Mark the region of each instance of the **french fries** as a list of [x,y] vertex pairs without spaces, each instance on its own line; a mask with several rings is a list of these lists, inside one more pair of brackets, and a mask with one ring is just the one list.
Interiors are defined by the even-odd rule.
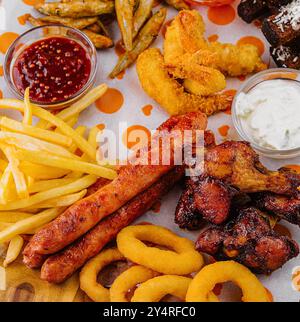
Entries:
[[4,269],[1,265],[0,267],[0,291],[5,291],[6,289],[6,274],[5,267]]
[[[0,108],[20,111],[23,115],[23,121],[17,121],[6,116],[0,117],[0,245],[9,244],[4,263],[5,267],[11,263],[18,257],[23,245],[23,238],[19,235],[26,234],[33,234],[64,211],[69,206],[83,198],[86,194],[89,187],[101,176],[112,179],[116,176],[116,171],[96,164],[96,155],[97,147],[96,138],[99,131],[97,127],[89,129],[82,124],[73,129],[78,120],[80,113],[104,94],[107,89],[107,85],[103,84],[96,87],[79,100],[69,107],[55,115],[30,102],[28,89],[24,96],[24,102],[13,99],[0,99]],[[33,116],[39,118],[37,124],[32,123]],[[88,140],[84,136],[88,129]],[[79,157],[78,149],[83,153]],[[1,283],[1,267],[0,269],[0,285]]]
[[24,124],[31,125],[32,123],[32,106],[30,102],[29,95],[30,90],[29,87],[27,87],[24,94],[24,99],[25,105],[23,121]]
[[32,162],[43,165],[53,167],[59,167],[63,169],[85,173],[91,174],[112,180],[116,177],[116,172],[111,169],[91,163],[77,160],[74,160],[46,153],[42,153],[30,151],[22,150],[17,150],[17,159]]
[[25,219],[19,221],[11,225],[4,229],[0,233],[0,243],[9,241],[16,236],[21,234],[25,234],[46,224],[55,218],[65,210],[65,207],[54,208],[48,209],[38,214]]
[[70,147],[72,143],[72,139],[64,135],[51,131],[42,129],[35,126],[23,124],[7,117],[0,117],[0,124],[1,130],[14,132],[30,136],[39,139],[58,145],[65,147]]
[[9,223],[14,223],[21,220],[31,217],[34,214],[22,212],[0,212],[0,222]]
[[18,235],[11,239],[7,252],[6,257],[3,263],[3,266],[6,267],[16,259],[20,253],[22,249],[24,242],[23,238],[20,236]]
[[68,184],[61,187],[54,188],[34,194],[27,198],[17,200],[0,206],[0,211],[7,211],[12,210],[23,209],[38,205],[38,204],[50,199],[57,198],[65,195],[74,193],[85,189],[97,181],[97,177],[92,175],[87,175]]

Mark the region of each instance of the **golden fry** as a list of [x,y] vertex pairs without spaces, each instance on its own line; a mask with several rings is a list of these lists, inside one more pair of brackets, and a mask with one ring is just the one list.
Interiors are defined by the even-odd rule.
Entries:
[[24,124],[31,125],[32,123],[32,107],[29,96],[30,89],[28,88],[30,87],[26,88],[24,95],[24,99],[25,105],[23,121]]
[[11,131],[27,135],[36,138],[47,141],[51,143],[61,145],[65,147],[70,147],[72,143],[72,139],[64,135],[55,132],[42,129],[35,127],[37,126],[26,125],[14,120],[7,117],[1,117],[0,120],[0,124],[2,131],[8,130]]
[[63,207],[62,208],[58,208],[48,209],[38,214],[17,222],[9,226],[0,232],[0,243],[6,242],[9,241],[16,236],[21,234],[25,234],[49,222],[55,218],[63,212],[63,211],[67,208]]
[[71,183],[64,186],[51,189],[31,195],[29,198],[17,200],[9,203],[5,205],[0,205],[0,211],[5,211],[28,208],[50,199],[56,198],[61,196],[74,193],[85,189],[94,183],[97,179],[96,177],[91,175],[86,176],[81,178]]
[[113,13],[114,9],[114,1],[109,1],[94,0],[92,1],[74,1],[65,3],[55,2],[41,4],[37,4],[35,7],[39,12],[46,15],[55,16],[74,18],[87,17],[98,16],[104,14]]
[[82,31],[88,36],[93,43],[96,48],[99,49],[108,48],[113,46],[113,40],[108,37],[107,36],[98,34],[88,29],[83,29]]
[[6,257],[3,263],[3,266],[6,267],[16,259],[20,253],[22,249],[24,242],[23,238],[20,236],[18,235],[11,239],[7,252]]
[[[45,191],[49,189],[50,189],[58,187],[63,186],[70,183],[74,181],[75,180],[62,178],[62,179],[43,180],[37,181],[32,184],[29,188],[29,192],[31,193],[35,193]],[[0,219],[1,217],[1,212],[0,214]]]
[[20,164],[20,169],[24,174],[29,176],[37,180],[46,180],[60,178],[69,173],[71,171],[69,170],[63,169],[41,165],[34,163],[26,161],[22,161]]
[[129,51],[132,49],[133,35],[133,26],[134,4],[134,0],[115,0],[115,8],[118,22],[119,26],[122,36],[124,45],[127,51]]
[[47,166],[74,171],[91,174],[112,180],[118,175],[114,170],[101,166],[91,163],[86,162],[79,160],[75,160],[69,159],[46,153],[33,152],[33,151],[20,150],[15,154],[19,160],[27,161]]
[[163,23],[165,19],[167,11],[166,8],[162,8],[152,16],[147,22],[141,30],[133,44],[133,48],[131,51],[127,52],[119,58],[119,60],[117,64],[109,76],[112,78],[116,77],[118,74],[132,64],[142,52],[146,50],[156,38]]
[[134,14],[133,21],[133,39],[137,35],[139,31],[149,17],[150,17],[154,1],[155,0],[140,0],[138,6],[138,7]]
[[15,211],[9,212],[5,212],[1,211],[0,214],[0,222],[13,223],[17,222],[24,219],[31,217],[32,215],[31,213],[19,212],[13,212]]
[[20,198],[28,198],[29,194],[27,185],[24,174],[23,173],[19,168],[19,161],[16,157],[16,151],[14,147],[3,145],[5,146],[0,146],[2,150],[5,154],[9,162],[9,166],[13,177],[17,193]]

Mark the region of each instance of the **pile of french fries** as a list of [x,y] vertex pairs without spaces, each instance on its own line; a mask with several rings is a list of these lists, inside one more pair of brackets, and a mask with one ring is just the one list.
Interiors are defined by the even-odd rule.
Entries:
[[98,128],[93,126],[89,131],[87,139],[85,137],[86,127],[81,125],[75,127],[80,113],[104,94],[107,89],[107,85],[103,84],[92,90],[74,104],[54,115],[48,111],[30,103],[28,88],[25,92],[24,102],[14,99],[0,99],[0,108],[16,110],[24,114],[21,122],[5,116],[0,116],[0,246],[7,245],[8,247],[3,265],[6,266],[17,258],[23,246],[23,240],[22,235],[33,234],[43,226],[58,216],[69,206],[84,197],[88,188],[100,177],[111,179],[115,178],[117,172],[111,167],[97,165],[96,157]]

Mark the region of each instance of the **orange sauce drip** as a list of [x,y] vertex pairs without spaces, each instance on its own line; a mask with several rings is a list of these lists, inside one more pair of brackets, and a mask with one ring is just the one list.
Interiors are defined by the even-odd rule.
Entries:
[[3,98],[3,93],[0,89],[0,99]]
[[158,202],[155,202],[151,209],[153,209],[151,210],[155,213],[159,213],[160,211],[161,206],[161,202],[160,201],[156,201]]
[[217,34],[214,34],[212,35],[207,38],[209,42],[214,42],[218,41],[219,37]]
[[274,228],[274,231],[278,233],[278,234],[282,236],[286,236],[291,238],[292,236],[292,235],[288,228],[280,224],[276,224]]
[[31,14],[26,14],[22,15],[17,18],[19,23],[22,25],[26,25],[25,24],[27,20],[30,15]]
[[0,52],[4,54],[5,54],[11,44],[16,40],[19,35],[13,32],[6,32],[0,35]]
[[0,65],[0,76],[3,76],[4,72],[3,74],[3,67],[4,66]]
[[246,36],[242,38],[237,42],[237,45],[251,44],[252,45],[256,47],[257,47],[260,56],[261,55],[263,54],[265,50],[265,46],[262,40],[256,37],[252,36]]
[[123,42],[123,40],[121,39],[117,41],[115,46],[114,48],[115,52],[119,58],[121,56],[126,52]]
[[116,77],[118,80],[124,79],[123,78],[125,74],[125,70],[123,70],[123,71],[119,73]]
[[220,134],[221,135],[225,137],[228,135],[228,132],[230,128],[228,125],[224,125],[220,127],[219,126],[218,131]]
[[105,94],[101,97],[95,102],[96,106],[100,111],[104,113],[111,114],[117,112],[122,106],[124,102],[124,98],[122,93],[117,89],[113,88],[108,88],[108,89]]
[[[145,127],[141,125],[133,125],[127,128],[127,130],[123,133],[122,138],[123,144],[129,149],[134,149],[134,148],[137,143],[141,143],[142,145],[146,145],[150,142],[151,136],[151,134],[149,130]],[[141,131],[145,133],[147,137],[147,141],[144,142],[144,135],[141,135],[140,139],[139,137],[138,137],[137,138],[135,142],[134,143],[131,139],[129,143],[129,140],[128,140],[130,136],[134,134],[134,131]],[[138,133],[137,133],[137,136],[140,134]]]
[[174,19],[171,19],[166,22],[165,23],[162,28],[161,31],[163,38],[165,38],[165,36],[167,29],[171,24],[173,20]]
[[143,112],[145,116],[150,116],[153,108],[153,106],[149,104],[147,105],[142,108],[142,112]]
[[98,124],[97,127],[100,131],[103,131],[105,128],[105,124],[101,123],[102,124]]
[[240,81],[245,81],[246,80],[246,76],[245,75],[241,75],[237,77]]
[[209,7],[208,12],[208,19],[215,24],[220,25],[227,25],[233,22],[235,18],[236,15],[235,10],[231,5],[223,5],[225,6],[213,7]]
[[33,6],[38,4],[42,4],[45,3],[45,0],[23,0],[23,1],[26,5]]
[[[228,89],[230,90],[226,90],[222,93],[224,94],[232,97],[232,98],[236,95],[237,91],[238,90],[232,89]],[[230,107],[224,111],[222,111],[226,114],[231,115],[231,106],[232,108],[231,104]]]

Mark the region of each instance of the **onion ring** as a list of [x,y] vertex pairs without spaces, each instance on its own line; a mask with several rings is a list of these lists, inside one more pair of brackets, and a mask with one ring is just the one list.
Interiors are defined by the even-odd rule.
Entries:
[[164,276],[159,276],[151,279],[141,284],[136,290],[130,302],[158,302],[165,296],[169,294],[174,296],[182,300],[184,300],[186,296],[187,291],[192,280],[191,278],[181,276],[173,275],[162,275]]
[[158,275],[159,274],[152,270],[142,266],[133,266],[128,269],[119,275],[115,280],[112,285],[110,289],[110,298],[111,302],[128,302],[126,297],[126,293],[137,285],[146,281]]
[[[120,252],[127,258],[133,262],[164,274],[179,275],[186,275],[199,270],[203,265],[203,258],[194,248],[193,242],[185,238],[180,237],[164,227],[151,225],[141,225],[137,226],[130,226],[123,229],[117,236],[117,245]],[[174,251],[168,250],[163,250],[156,247],[149,247],[142,242],[142,240],[174,249]]]
[[106,266],[111,263],[115,261],[125,260],[124,256],[116,249],[108,249],[103,251],[98,255],[90,260],[83,268],[80,273],[80,287],[93,301],[98,302],[110,302],[110,294],[109,290],[104,287],[97,282],[97,276],[100,271]]
[[238,285],[241,289],[243,293],[242,302],[269,302],[268,295],[264,287],[254,274],[248,269],[239,263],[232,261],[224,261],[222,262],[218,262],[205,266],[194,278],[187,292],[186,301],[189,302],[208,302],[213,300],[208,296],[216,284],[231,281]]

